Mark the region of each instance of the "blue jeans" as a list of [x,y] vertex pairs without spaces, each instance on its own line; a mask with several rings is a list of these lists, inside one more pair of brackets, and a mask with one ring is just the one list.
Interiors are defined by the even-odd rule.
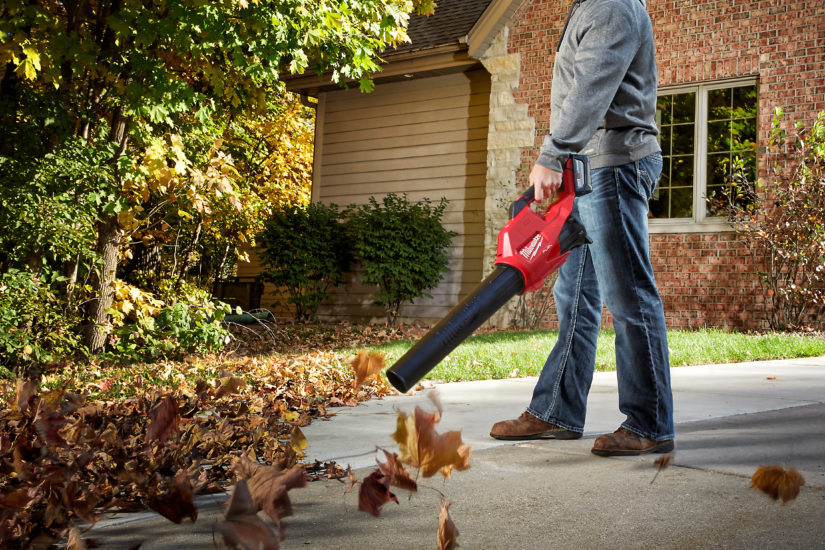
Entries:
[[674,439],[673,413],[668,346],[662,302],[656,287],[649,255],[648,232],[648,201],[658,181],[662,168],[662,157],[658,153],[626,165],[594,169],[592,173],[593,193],[576,199],[575,208],[593,243],[573,249],[560,269],[554,289],[559,325],[559,337],[540,375],[527,412],[543,420],[572,431],[583,432],[585,420],[587,396],[591,385],[595,363],[596,345],[604,301],[613,316],[620,411],[627,417],[623,427],[645,438],[657,441]]

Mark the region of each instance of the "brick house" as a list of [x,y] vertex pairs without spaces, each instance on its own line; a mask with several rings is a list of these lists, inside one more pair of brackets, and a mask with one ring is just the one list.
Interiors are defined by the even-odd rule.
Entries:
[[[447,197],[451,201],[445,223],[460,234],[451,251],[451,271],[429,299],[401,309],[402,318],[431,320],[439,318],[487,274],[495,255],[495,236],[507,217],[506,208],[522,187],[549,124],[549,99],[555,48],[570,2],[554,0],[440,0],[432,18],[413,17],[409,28],[413,43],[386,54],[384,71],[375,77],[376,91],[366,95],[305,76],[288,81],[289,88],[318,98],[313,200],[343,204],[367,202],[369,195],[405,191],[411,199]],[[825,4],[820,0],[647,0],[656,38],[660,92],[659,113],[665,168],[656,197],[651,201],[650,238],[652,260],[670,328],[721,327],[742,330],[767,328],[766,306],[752,255],[707,201],[721,187],[732,157],[745,157],[758,177],[767,175],[763,156],[774,107],[781,106],[792,120],[810,124],[818,112],[825,110]],[[381,317],[371,303],[370,293],[352,278],[321,311],[326,317]],[[500,314],[494,323],[507,326],[513,311]],[[553,326],[552,309],[544,323]],[[254,273],[254,266],[246,266],[244,274]],[[814,320],[821,329],[825,320]]]

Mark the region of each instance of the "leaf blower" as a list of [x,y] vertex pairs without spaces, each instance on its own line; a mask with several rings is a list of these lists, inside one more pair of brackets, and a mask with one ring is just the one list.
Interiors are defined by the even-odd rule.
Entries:
[[445,357],[514,296],[537,290],[547,277],[566,261],[569,251],[590,241],[582,224],[572,213],[574,198],[589,193],[591,189],[588,158],[581,155],[571,155],[564,165],[562,186],[553,203],[549,205],[543,215],[534,211],[531,205],[534,201],[534,190],[532,186],[514,202],[510,211],[510,219],[498,234],[495,270],[459,303],[386,372],[387,378],[394,387],[403,393],[407,392]]

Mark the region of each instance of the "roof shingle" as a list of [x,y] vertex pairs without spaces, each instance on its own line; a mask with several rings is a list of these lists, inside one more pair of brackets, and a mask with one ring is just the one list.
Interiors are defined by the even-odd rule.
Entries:
[[466,36],[493,0],[437,0],[437,6],[433,14],[428,17],[415,14],[411,15],[408,30],[412,43],[401,43],[398,47],[386,50],[384,54],[390,54],[423,49],[457,43]]

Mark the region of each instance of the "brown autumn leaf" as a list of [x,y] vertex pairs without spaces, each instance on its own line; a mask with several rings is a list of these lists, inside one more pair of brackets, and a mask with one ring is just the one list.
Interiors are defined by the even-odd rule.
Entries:
[[459,546],[457,539],[459,533],[449,514],[449,508],[452,503],[448,503],[442,498],[441,508],[439,514],[439,522],[437,536],[438,550],[452,550]]
[[399,460],[397,453],[390,453],[384,449],[384,453],[387,459],[387,463],[382,463],[378,461],[379,468],[389,481],[390,485],[413,492],[417,491],[417,484],[410,476],[408,471]]
[[239,393],[240,389],[246,386],[246,382],[242,377],[236,376],[224,376],[219,379],[219,384],[214,397],[219,398],[226,395]]
[[149,443],[156,440],[165,440],[178,426],[180,419],[177,402],[175,398],[172,394],[167,394],[155,403],[148,413],[150,419],[145,438],[145,442]]
[[229,548],[238,548],[246,550],[278,550],[280,545],[280,535],[257,515],[258,508],[253,500],[246,481],[242,478],[236,485],[228,502],[225,520],[219,528],[225,543]]
[[194,503],[194,491],[191,481],[184,471],[180,471],[175,477],[168,491],[164,493],[154,492],[148,500],[147,504],[150,508],[174,523],[179,524],[186,518],[190,518],[193,523],[197,520],[197,509]]
[[11,492],[4,493],[0,493],[0,509],[22,509],[26,507],[33,501],[38,498],[39,488],[31,487],[24,487]]
[[389,489],[389,479],[382,473],[380,469],[377,469],[364,479],[359,488],[359,510],[370,514],[377,517],[380,513],[380,508],[386,503],[392,501],[398,502],[397,498]]
[[346,472],[348,478],[349,484],[344,494],[348,494],[353,488],[357,483],[357,479],[352,471],[350,466],[348,465]]
[[80,530],[76,526],[72,526],[69,530],[68,536],[66,544],[66,550],[87,550],[87,546],[82,538]]
[[360,386],[369,378],[382,370],[385,366],[383,354],[376,352],[368,352],[360,350],[350,364],[355,373],[355,387]]
[[37,392],[38,386],[37,382],[33,380],[26,380],[18,379],[17,384],[16,401],[18,408],[21,412],[25,412],[29,406],[30,402]]
[[674,454],[667,454],[658,458],[654,461],[654,465],[658,467],[656,473],[650,483],[653,484],[653,483],[660,472],[667,467],[674,458]]
[[67,443],[59,433],[67,421],[63,416],[56,413],[52,413],[44,416],[41,416],[35,421],[34,426],[38,436],[45,444],[60,447],[68,447]]
[[246,485],[253,501],[259,510],[264,510],[270,518],[279,525],[282,518],[292,515],[293,511],[288,494],[290,489],[307,487],[304,467],[297,466],[285,472],[278,467],[261,465],[248,459],[246,456],[242,456],[233,463],[233,470],[246,481]]
[[420,468],[421,475],[428,478],[440,471],[445,478],[449,478],[453,469],[462,470],[469,468],[469,461],[471,450],[469,446],[463,444],[460,431],[451,431],[440,435],[435,429],[435,425],[440,418],[440,413],[429,413],[416,406],[413,415],[407,415],[399,410],[396,432],[391,435],[398,444],[401,452],[400,460],[405,463]]
[[752,483],[751,487],[758,489],[767,494],[772,498],[781,500],[783,504],[788,501],[793,500],[797,497],[804,482],[804,478],[796,469],[792,468],[786,470],[777,465],[771,466],[760,465],[752,477]]

